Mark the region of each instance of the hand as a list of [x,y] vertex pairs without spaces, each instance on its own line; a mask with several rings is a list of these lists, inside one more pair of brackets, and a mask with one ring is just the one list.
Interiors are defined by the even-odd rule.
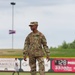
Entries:
[[24,60],[27,61],[26,57],[24,55]]
[[17,65],[19,64],[15,63],[16,66],[19,66]]
[[50,59],[50,57],[49,56],[46,57],[47,61],[47,63]]

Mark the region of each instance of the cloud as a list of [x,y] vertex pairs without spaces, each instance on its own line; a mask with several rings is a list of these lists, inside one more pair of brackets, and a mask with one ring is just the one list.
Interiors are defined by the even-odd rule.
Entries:
[[[58,1],[54,0],[38,0],[37,2],[33,0],[32,1],[28,0],[25,2],[25,0],[17,0],[19,1],[15,0],[13,1],[16,1],[15,9],[14,14],[15,12],[14,21],[14,30],[16,30],[16,34],[14,36],[14,47],[16,48],[21,47],[19,48],[23,48],[23,44],[25,39],[27,35],[31,32],[29,26],[28,26],[31,21],[38,21],[39,25],[38,30],[42,32],[46,37],[48,42],[48,46],[50,47],[51,46],[56,46],[60,45],[65,39],[68,43],[69,42],[73,41],[75,37],[74,36],[75,28],[74,30],[75,26],[75,11],[74,7],[75,9],[75,4],[73,2],[75,1],[71,0],[67,1],[68,0],[59,0],[61,1],[57,0]],[[2,6],[0,12],[0,32],[1,30],[0,34],[1,38],[0,36],[0,48],[11,47],[11,35],[8,34],[9,29],[13,28],[12,27],[12,19],[11,8],[10,4],[8,5],[7,3],[8,3],[11,1],[9,0],[6,2],[5,0],[3,5],[6,5],[4,6],[0,5]],[[7,5],[9,6],[7,7],[6,7]],[[3,4],[3,1],[2,2]]]

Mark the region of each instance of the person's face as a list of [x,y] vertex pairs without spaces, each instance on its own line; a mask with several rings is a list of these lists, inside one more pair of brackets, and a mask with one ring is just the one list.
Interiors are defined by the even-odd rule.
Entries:
[[14,59],[17,60],[17,58]]
[[30,28],[32,31],[37,29],[37,26],[36,25],[32,25],[31,27],[30,25]]

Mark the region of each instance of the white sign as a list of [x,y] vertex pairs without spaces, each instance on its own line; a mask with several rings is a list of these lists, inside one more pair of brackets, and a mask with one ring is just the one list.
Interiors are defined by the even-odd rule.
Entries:
[[[0,71],[15,71],[14,66],[15,58],[0,58]],[[20,63],[19,59],[18,62]]]
[[24,71],[30,71],[29,60],[29,58],[27,58],[27,61],[23,60],[21,60],[21,69]]
[[[15,58],[0,58],[0,71],[15,71]],[[27,58],[27,61],[22,60],[24,59],[21,60],[17,59],[18,65],[19,65],[18,68],[23,70],[24,71],[30,71],[31,70],[29,64],[29,58]],[[44,63],[45,67],[45,72],[46,72],[51,69],[51,61],[47,62],[46,58],[44,58],[45,65]],[[38,62],[37,60],[36,64],[36,68],[37,66],[36,70],[39,71]]]

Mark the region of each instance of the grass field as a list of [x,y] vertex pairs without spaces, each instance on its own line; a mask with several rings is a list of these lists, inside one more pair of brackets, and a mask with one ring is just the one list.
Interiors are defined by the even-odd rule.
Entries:
[[[10,58],[15,57],[22,58],[23,56],[23,54],[22,49],[12,49],[14,50],[10,49],[0,49],[0,58],[5,57],[3,58],[8,57],[8,58],[12,57]],[[67,58],[71,57],[75,57],[75,49],[68,49],[70,50],[66,49],[62,49],[64,50],[50,50],[50,57],[69,57]]]
[[[44,75],[75,75],[75,73],[47,73]],[[12,75],[12,72],[0,72],[0,75]],[[21,72],[19,75],[32,75],[30,73],[26,73],[22,72],[24,73]],[[18,75],[19,74],[15,73],[14,75]],[[40,75],[38,72],[37,75]]]

